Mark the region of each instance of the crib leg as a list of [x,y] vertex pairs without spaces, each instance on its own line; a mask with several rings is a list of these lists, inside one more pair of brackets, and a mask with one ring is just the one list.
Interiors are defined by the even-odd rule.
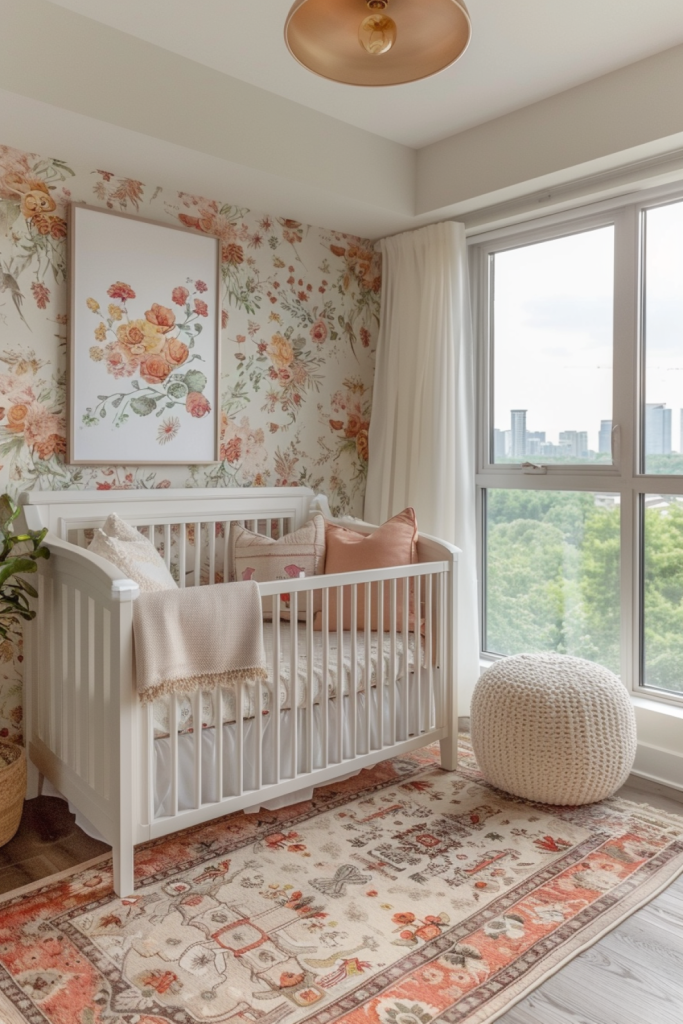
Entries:
[[134,847],[117,844],[113,848],[113,885],[115,893],[120,899],[134,895]]
[[35,764],[30,759],[27,754],[26,760],[27,770],[27,783],[25,799],[29,800],[37,797],[41,795],[42,791],[44,777]]
[[458,752],[457,735],[440,740],[440,762],[443,769],[450,771],[455,771],[458,767]]

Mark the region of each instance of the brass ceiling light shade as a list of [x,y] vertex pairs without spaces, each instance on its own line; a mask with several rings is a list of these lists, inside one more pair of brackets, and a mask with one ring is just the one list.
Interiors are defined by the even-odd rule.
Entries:
[[464,0],[296,0],[289,13],[285,26],[285,38],[288,48],[297,61],[316,74],[334,81],[357,86],[386,86],[412,82],[435,74],[452,64],[463,54],[470,41],[471,23]]

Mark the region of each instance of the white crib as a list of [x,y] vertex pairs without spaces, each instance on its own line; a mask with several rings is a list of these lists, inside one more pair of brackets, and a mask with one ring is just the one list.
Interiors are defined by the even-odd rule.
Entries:
[[[134,891],[133,846],[238,810],[255,808],[345,776],[385,759],[440,740],[442,767],[453,770],[457,763],[456,648],[457,548],[430,537],[419,537],[417,565],[259,584],[262,600],[289,594],[291,618],[264,623],[271,667],[268,685],[240,684],[231,691],[192,695],[189,705],[173,696],[162,707],[142,706],[135,692],[132,617],[138,587],[109,563],[86,550],[90,533],[113,511],[151,538],[182,586],[228,580],[228,531],[232,520],[271,537],[296,530],[308,516],[314,494],[303,488],[26,492],[20,498],[27,527],[47,527],[51,559],[40,563],[38,617],[27,629],[25,649],[25,739],[29,757],[29,797],[38,794],[42,775],[71,802],[113,847],[115,892],[122,897]],[[342,586],[351,588],[351,630],[342,631]],[[336,586],[338,623],[330,624],[329,593]],[[423,627],[409,633],[410,597]],[[367,534],[377,528],[357,521],[343,521],[345,526]],[[365,589],[365,621],[357,621],[359,587]],[[377,631],[371,631],[371,595],[377,604]],[[322,631],[313,631],[314,607],[322,611]],[[395,629],[401,611],[402,630]]]

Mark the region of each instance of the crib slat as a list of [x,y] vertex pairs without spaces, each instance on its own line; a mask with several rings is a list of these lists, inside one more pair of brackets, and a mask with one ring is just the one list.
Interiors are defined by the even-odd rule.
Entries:
[[67,643],[67,625],[65,611],[66,585],[62,583],[56,585],[56,612],[54,616],[55,630],[55,641],[54,664],[52,695],[52,749],[61,760],[63,754],[64,706],[64,681],[66,674],[65,662]]
[[390,636],[389,681],[390,685],[389,696],[390,738],[390,745],[395,745],[397,736],[396,709],[396,701],[398,682],[397,676],[396,637],[397,583],[393,578],[390,582]]
[[448,672],[452,672],[452,677],[455,678],[455,665],[448,665],[446,659],[446,632],[447,622],[446,618],[447,602],[447,579],[446,574],[442,573],[440,579],[440,603],[438,623],[440,641],[439,646],[439,663],[441,679],[441,702],[442,724],[445,724],[448,706],[448,695],[446,691],[446,683]]
[[193,724],[194,728],[193,735],[193,751],[194,755],[193,772],[193,795],[195,808],[200,808],[202,804],[202,765],[201,756],[202,734],[202,691],[196,690],[192,696]]
[[378,725],[378,749],[384,749],[384,702],[385,698],[384,683],[384,596],[384,583],[378,583],[377,613],[378,617],[377,638],[377,678],[376,683],[377,691]]
[[176,694],[172,694],[169,703],[169,731],[171,758],[171,816],[177,816],[178,812],[178,775],[179,771],[178,756],[178,743],[177,698]]
[[94,709],[95,689],[97,684],[96,671],[98,664],[96,657],[95,632],[96,624],[96,606],[93,600],[89,598],[87,643],[88,657],[87,721],[87,734],[88,738],[87,755],[87,778],[90,786],[94,784],[95,738],[95,720]]
[[423,677],[421,631],[421,580],[420,576],[414,576],[413,604],[414,608],[414,650],[413,663],[414,679],[417,686],[417,729],[419,735],[423,733]]
[[208,581],[210,585],[215,584],[216,580],[215,566],[216,546],[216,522],[209,522],[207,525],[209,553],[209,574]]
[[223,780],[224,776],[223,765],[224,750],[223,747],[223,691],[221,686],[217,686],[214,693],[214,712],[215,746],[216,798],[219,803],[223,798]]
[[336,697],[337,701],[337,736],[338,764],[344,760],[344,741],[343,730],[345,699],[344,694],[344,663],[343,640],[344,636],[343,629],[343,586],[336,587],[337,609],[337,689]]
[[101,666],[101,724],[100,741],[98,757],[102,762],[103,771],[102,786],[105,799],[109,799],[111,782],[112,760],[111,754],[112,734],[108,726],[112,719],[111,700],[111,614],[108,609],[103,609],[102,635],[103,641],[103,662]]
[[193,584],[199,587],[201,580],[201,563],[202,541],[202,524],[198,522],[194,524],[194,554],[193,577]]
[[155,816],[155,776],[154,753],[154,736],[153,703],[151,702],[143,706],[144,753],[143,764],[146,777],[143,781],[143,789],[141,795],[141,806],[144,810],[146,820],[143,819],[143,824],[151,824]]
[[371,596],[372,584],[366,582],[364,595],[365,599],[364,620],[364,660],[365,682],[364,686],[365,696],[365,753],[369,753],[372,747],[371,724],[371,647],[372,643],[371,620]]
[[263,752],[262,684],[261,680],[254,681],[255,705],[254,740],[255,786],[256,790],[261,790],[263,783],[263,774],[262,770]]
[[268,538],[272,538],[272,520],[269,518],[266,522],[266,530],[265,534]]
[[322,767],[326,768],[329,763],[329,711],[330,703],[328,678],[329,674],[329,589],[325,588],[321,591],[322,603],[322,662],[321,705],[321,730],[322,752]]
[[306,709],[306,757],[305,770],[310,773],[313,769],[313,709],[314,705],[313,682],[314,639],[313,632],[313,592],[309,590],[306,594],[306,654],[307,676]]
[[278,610],[273,614],[272,625],[272,674],[271,678],[272,694],[270,704],[270,708],[273,718],[271,727],[273,732],[275,771],[275,781],[280,782],[280,728],[281,724],[280,705],[280,632],[279,597],[273,599],[273,605]]
[[89,620],[92,601],[87,595],[81,593],[80,610],[80,671],[78,701],[79,733],[79,747],[78,772],[83,778],[88,779],[89,738],[88,713],[91,669],[90,658],[90,625]]
[[[433,576],[430,572],[425,579],[425,625],[424,656],[427,668],[428,715],[431,717],[431,709],[434,698],[433,658],[432,641],[432,616],[433,612],[432,603],[433,581]],[[439,713],[438,706],[436,706],[437,722],[437,726],[439,723]]]
[[236,795],[241,796],[244,790],[244,725],[243,702],[243,683],[237,680],[235,684],[236,706]]
[[73,770],[78,772],[79,742],[80,741],[77,715],[79,707],[80,675],[80,660],[81,656],[80,645],[80,610],[81,592],[74,587],[69,587],[68,594],[69,607],[68,620],[69,639],[68,650],[69,671],[67,681],[66,718],[67,725],[65,735],[66,750],[68,754],[68,763]]
[[298,593],[292,591],[290,601],[290,706],[292,714],[292,734],[293,738],[292,769],[291,778],[296,778],[298,771],[298,703],[297,699],[298,683]]
[[186,555],[187,527],[185,523],[181,523],[179,527],[178,548],[178,571],[179,575],[178,584],[179,588],[185,588],[186,584]]
[[405,723],[406,721],[405,734],[401,739],[407,739],[414,731],[414,724],[411,720],[410,682],[409,663],[409,609],[410,579],[406,578],[403,582],[402,590],[403,602],[402,631],[403,661],[402,686],[404,706],[406,710]]
[[171,524],[164,524],[163,530],[164,560],[167,568],[170,572],[171,564],[171,551],[172,545]]
[[224,524],[223,553],[223,582],[230,582],[229,551],[229,546],[231,527],[231,521],[225,521]]
[[350,657],[351,665],[349,698],[351,747],[351,758],[358,755],[357,733],[357,668],[358,592],[358,585],[354,583],[351,587],[350,632]]

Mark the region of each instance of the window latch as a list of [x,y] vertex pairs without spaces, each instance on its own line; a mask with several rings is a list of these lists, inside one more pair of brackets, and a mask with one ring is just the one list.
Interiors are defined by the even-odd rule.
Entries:
[[533,475],[545,475],[547,472],[547,466],[536,464],[528,461],[521,464],[524,474]]

